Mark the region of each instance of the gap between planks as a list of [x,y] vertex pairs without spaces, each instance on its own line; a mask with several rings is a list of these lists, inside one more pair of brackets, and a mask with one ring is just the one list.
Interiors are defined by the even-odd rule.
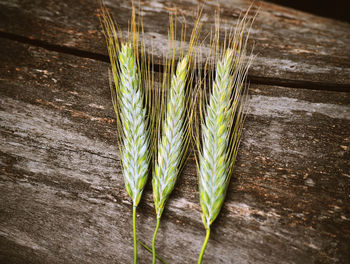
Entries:
[[[69,47],[61,45],[52,44],[42,40],[37,39],[33,39],[15,34],[10,33],[6,32],[0,31],[0,38],[1,38],[37,47],[43,48],[49,51],[54,51],[59,53],[63,53],[80,57],[104,62],[109,63],[109,59],[107,55],[102,54],[83,50]],[[350,92],[350,88],[346,85],[338,84],[328,84],[320,82],[303,81],[284,79],[273,77],[267,78],[248,74],[248,82],[255,84],[260,84],[294,88],[299,88],[315,90],[335,91],[340,92]],[[164,67],[159,64],[153,64],[152,69],[156,72],[162,72]]]

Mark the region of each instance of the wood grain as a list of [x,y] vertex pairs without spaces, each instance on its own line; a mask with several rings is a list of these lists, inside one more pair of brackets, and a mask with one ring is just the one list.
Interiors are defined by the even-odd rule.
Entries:
[[[108,63],[52,51],[10,40],[0,39],[0,91],[1,95],[0,114],[1,151],[0,156],[0,263],[128,263],[132,262],[131,203],[125,190],[120,168],[116,139],[116,126],[109,93],[107,71]],[[254,84],[250,87],[251,103],[237,164],[222,213],[214,224],[212,236],[203,263],[347,263],[350,259],[350,171],[350,94],[343,92],[320,91]],[[157,240],[159,254],[172,263],[194,263],[205,235],[201,220],[195,164],[191,155],[166,209]],[[151,187],[148,183],[138,213],[137,224],[140,239],[149,243],[155,224]],[[152,255],[140,248],[140,263],[149,263]]]
[[[350,83],[350,24],[319,17],[291,9],[263,2],[255,2],[252,8],[252,14],[261,8],[251,31],[249,46],[254,45],[257,56],[249,74],[251,81],[266,84],[305,88],[349,91]],[[1,1],[0,6],[0,28],[2,36],[23,37],[29,41],[38,40],[37,44],[48,44],[57,47],[67,47],[73,50],[80,50],[94,54],[107,55],[97,16],[99,8],[98,1],[57,1],[23,0],[21,1]],[[177,12],[180,22],[185,21],[190,27],[193,23],[198,6],[198,2],[193,0],[171,1],[153,0],[140,2],[141,9],[139,13],[143,19],[147,48],[153,47],[153,54],[158,63],[162,63],[164,55],[167,51],[167,32],[169,16],[169,12]],[[245,12],[250,5],[250,1],[236,0],[220,0],[222,22],[221,29],[222,34],[229,28],[237,23],[240,12]],[[131,6],[129,0],[106,1],[106,4],[114,15],[125,37],[128,26]],[[203,39],[213,27],[215,17],[213,13],[217,8],[217,1],[207,1],[203,7],[203,26],[202,33]],[[208,46],[208,39],[204,43],[204,56]]]

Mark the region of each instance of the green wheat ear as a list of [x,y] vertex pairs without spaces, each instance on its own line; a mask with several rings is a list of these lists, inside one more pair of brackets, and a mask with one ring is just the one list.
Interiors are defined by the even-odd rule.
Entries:
[[144,97],[143,91],[140,87],[140,78],[136,61],[133,50],[129,44],[123,44],[118,57],[119,61],[119,83],[118,87],[120,116],[123,132],[123,138],[121,155],[122,157],[123,171],[126,189],[132,199],[134,208],[138,205],[141,198],[142,192],[146,182],[151,157],[150,144],[150,130],[146,113],[146,109],[143,105]]
[[160,219],[167,199],[173,189],[183,161],[188,143],[188,130],[189,124],[186,111],[187,106],[186,87],[189,73],[188,68],[189,56],[185,56],[177,65],[176,73],[171,77],[171,85],[166,106],[166,113],[161,128],[161,136],[158,143],[158,152],[152,179],[154,203],[155,205],[157,219]]
[[246,96],[247,89],[246,80],[247,72],[251,62],[251,57],[246,57],[246,42],[248,36],[244,37],[244,32],[248,25],[251,25],[252,20],[247,20],[247,13],[238,25],[232,38],[229,38],[230,43],[217,54],[219,48],[218,29],[214,38],[212,49],[213,56],[208,58],[205,68],[214,73],[212,65],[216,64],[215,70],[215,74],[208,74],[203,82],[205,86],[201,95],[200,121],[198,125],[195,140],[198,149],[197,166],[199,177],[200,204],[202,209],[202,218],[204,226],[206,230],[206,237],[197,263],[201,263],[210,234],[210,229],[211,225],[217,217],[223,204],[236,158],[244,121],[244,117],[243,110],[246,105]]
[[173,76],[171,82],[171,86],[166,106],[166,116],[161,128],[161,136],[158,143],[158,152],[152,179],[153,194],[156,213],[157,222],[152,241],[153,263],[155,263],[155,241],[160,222],[161,216],[163,212],[166,201],[171,193],[173,189],[184,161],[189,139],[188,121],[186,117],[186,93],[185,89],[188,77],[188,58],[187,56],[178,63],[176,72]]
[[154,202],[155,206],[157,222],[152,241],[153,263],[154,264],[156,256],[155,249],[155,241],[165,204],[175,185],[178,176],[183,168],[190,139],[190,117],[191,99],[190,92],[192,81],[192,68],[194,64],[194,50],[197,40],[200,14],[197,19],[191,35],[190,46],[186,56],[181,56],[175,68],[175,21],[171,16],[170,23],[170,45],[174,45],[169,49],[171,50],[164,74],[163,89],[163,96],[159,124],[160,130],[157,147],[157,151],[152,180]]
[[117,118],[119,142],[124,179],[126,190],[132,200],[133,206],[133,227],[134,249],[134,263],[137,263],[136,211],[136,209],[140,201],[143,190],[147,180],[147,176],[149,172],[152,155],[151,145],[152,143],[152,132],[150,122],[151,122],[147,104],[149,95],[146,91],[150,75],[144,59],[144,50],[141,50],[141,57],[139,54],[138,44],[139,34],[135,24],[135,12],[133,7],[131,22],[131,27],[129,35],[129,40],[125,41],[118,38],[117,30],[111,17],[106,8],[103,6],[101,22],[106,39],[109,56],[111,62],[114,85],[111,86],[112,95],[112,99]]

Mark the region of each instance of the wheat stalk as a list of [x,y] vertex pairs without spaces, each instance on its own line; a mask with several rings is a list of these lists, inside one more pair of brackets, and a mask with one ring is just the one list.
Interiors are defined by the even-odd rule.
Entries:
[[101,23],[103,27],[112,68],[112,72],[115,88],[111,87],[113,103],[117,118],[120,149],[124,180],[127,192],[132,199],[133,207],[133,227],[134,249],[134,263],[137,263],[136,213],[136,209],[140,201],[143,190],[146,183],[152,156],[151,144],[152,134],[150,123],[145,102],[149,101],[145,92],[145,85],[148,81],[147,79],[148,73],[143,61],[144,55],[138,56],[138,41],[139,37],[135,22],[135,12],[133,7],[132,13],[130,37],[128,41],[123,41],[117,37],[117,32],[113,20],[105,7],[103,7]]
[[245,94],[247,86],[245,84],[246,77],[251,61],[246,55],[246,39],[243,34],[248,22],[246,20],[247,16],[246,14],[237,27],[234,35],[227,47],[222,50],[220,55],[216,57],[219,42],[218,35],[218,30],[214,38],[213,53],[213,57],[209,58],[207,62],[207,67],[210,68],[216,63],[215,74],[213,77],[210,73],[204,83],[208,83],[209,87],[205,87],[201,97],[201,120],[200,122],[201,136],[198,130],[195,138],[198,149],[197,166],[199,177],[200,203],[202,210],[202,219],[206,232],[206,237],[197,263],[201,263],[210,234],[210,226],[217,217],[223,204],[236,158],[244,121],[244,117],[243,110],[246,104]]

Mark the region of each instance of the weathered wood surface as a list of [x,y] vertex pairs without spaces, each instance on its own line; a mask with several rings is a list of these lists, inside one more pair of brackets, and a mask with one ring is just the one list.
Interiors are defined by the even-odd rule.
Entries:
[[[261,6],[259,14],[253,26],[249,44],[254,44],[257,57],[250,71],[250,78],[256,82],[294,87],[311,87],[315,89],[349,90],[350,60],[350,24],[344,23],[319,17],[287,8],[283,8],[276,5],[257,1],[252,8],[253,13]],[[106,54],[106,51],[97,16],[99,7],[98,1],[58,1],[23,0],[21,1],[1,1],[0,6],[0,30],[4,32],[34,40],[39,40],[49,44],[92,52],[92,56],[98,54]],[[188,0],[182,1],[143,1],[141,14],[144,22],[145,32],[145,38],[148,44],[153,41],[155,58],[162,60],[162,56],[167,50],[167,34],[168,12],[176,10],[180,16],[185,17],[189,26],[193,21],[198,5],[198,1]],[[222,31],[235,24],[240,12],[247,10],[251,2],[240,0],[220,0],[222,19],[228,22],[222,24]],[[105,1],[115,16],[123,32],[127,30],[131,5],[129,0]],[[217,5],[217,1],[207,1],[203,8],[203,35],[208,32],[213,25],[215,17],[213,13]]]
[[[0,134],[0,263],[132,263],[131,204],[125,191],[120,169],[116,138],[116,126],[109,93],[107,73],[108,63],[83,56],[98,58],[98,54],[105,54],[103,41],[93,14],[97,7],[85,0],[74,3],[27,1],[0,2],[1,31],[24,36],[52,43],[44,49],[39,47],[44,42],[32,42],[3,33],[0,39]],[[345,92],[321,91],[257,84],[251,84],[251,102],[239,156],[223,211],[215,223],[204,259],[204,263],[349,263],[350,256],[350,94]],[[299,79],[309,85],[315,81],[331,89],[332,80],[342,76],[336,87],[346,88],[349,82],[347,49],[349,25],[282,8],[273,16],[280,25],[266,24],[285,29],[277,33],[268,28],[257,28],[253,35],[258,46],[259,38],[269,33],[273,44],[283,43],[272,38],[276,34],[288,38],[297,33],[288,27],[294,20],[288,16],[303,18],[304,31],[308,20],[316,21],[311,28],[314,38],[299,40],[290,45],[309,45],[312,54],[310,63],[317,61],[320,68],[314,67],[316,79],[302,71],[279,70],[273,73],[274,64],[268,61],[254,73],[267,81],[268,77],[284,80],[292,86],[300,86]],[[171,263],[194,263],[205,236],[201,221],[194,161],[191,157],[167,206],[157,240],[159,253]],[[150,183],[146,189],[138,211],[138,232],[140,239],[149,243],[155,223]],[[145,4],[144,17],[149,17],[159,10],[156,16],[167,18],[165,7],[173,5],[155,1]],[[268,47],[278,61],[288,57],[298,66],[306,57],[293,57],[282,46]],[[324,52],[319,54],[313,45],[316,31],[322,31]],[[341,70],[317,75],[317,70],[337,62]],[[166,26],[161,27],[153,21],[148,30],[154,26],[160,39],[165,39]],[[107,2],[116,11],[129,10],[129,5],[122,1],[118,4]],[[150,263],[151,255],[140,247],[140,263]],[[327,35],[337,36],[336,45],[326,50]],[[261,10],[275,14],[278,8],[271,5],[273,11]],[[64,44],[76,50],[63,49]],[[119,17],[126,25],[127,17]],[[182,11],[192,10],[191,5]],[[265,58],[264,52],[257,57]],[[240,3],[245,9],[247,3]],[[55,49],[60,52],[46,50]]]
[[[1,256],[4,263],[130,263],[132,254],[130,202],[125,192],[119,164],[114,119],[107,86],[107,73],[108,64],[88,59],[47,51],[43,49],[1,40],[1,63],[8,66],[1,68],[1,210],[0,216]],[[348,93],[314,91],[257,85],[251,85],[252,101],[237,166],[223,211],[216,223],[204,260],[208,263],[343,263],[349,260],[350,224],[349,197],[350,97]],[[204,234],[200,216],[194,162],[190,160],[167,207],[158,237],[159,253],[172,263],[192,263],[197,256]],[[138,227],[140,238],[149,242],[154,226],[154,213],[149,185],[139,209]],[[141,249],[142,263],[149,263],[150,255]]]

